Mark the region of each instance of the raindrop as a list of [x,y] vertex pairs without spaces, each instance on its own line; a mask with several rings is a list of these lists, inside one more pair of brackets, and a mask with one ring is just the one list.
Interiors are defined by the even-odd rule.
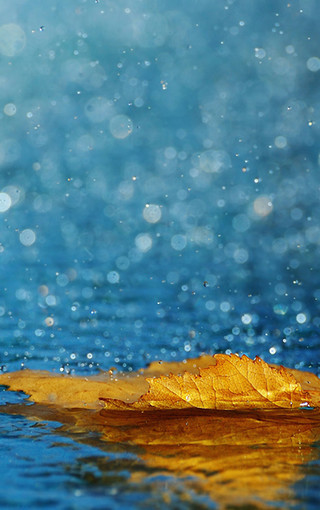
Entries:
[[177,234],[171,237],[171,245],[173,249],[177,251],[181,251],[186,247],[187,243],[187,239],[185,235],[181,234]]
[[12,203],[11,197],[6,193],[2,192],[0,192],[0,213],[6,212],[11,207]]
[[307,318],[305,314],[303,313],[298,313],[296,317],[296,321],[300,324],[304,324],[307,320]]
[[150,223],[157,223],[161,218],[162,213],[161,210],[160,206],[155,204],[146,204],[146,205],[143,211],[143,216],[146,221]]
[[120,279],[120,276],[118,272],[116,271],[109,271],[107,275],[107,279],[109,283],[114,284],[119,283]]
[[109,125],[111,134],[115,137],[114,138],[120,139],[124,139],[126,138],[132,133],[133,129],[133,124],[130,118],[124,115],[117,115],[113,117],[112,118]]
[[16,105],[12,103],[8,103],[4,106],[3,110],[5,114],[6,115],[10,117],[15,115],[17,110]]
[[26,42],[26,38],[25,33],[20,26],[16,24],[11,23],[0,26],[0,53],[6,56],[13,57],[20,53],[24,49]]
[[33,245],[36,239],[36,235],[34,231],[31,229],[25,229],[20,233],[19,238],[20,242],[25,246],[29,247],[29,246]]
[[320,70],[320,58],[316,57],[310,57],[307,61],[306,65],[307,65],[308,70],[312,72],[316,72]]
[[146,252],[150,250],[152,246],[152,239],[150,235],[142,233],[142,234],[137,235],[135,239],[135,243],[138,250],[142,252]]

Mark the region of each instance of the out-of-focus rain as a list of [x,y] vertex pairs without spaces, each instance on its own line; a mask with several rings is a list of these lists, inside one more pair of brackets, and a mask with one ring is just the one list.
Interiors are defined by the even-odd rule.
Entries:
[[80,372],[113,366],[130,371],[154,359],[181,359],[205,352],[238,352],[296,366],[310,366],[317,371],[320,282],[318,278],[320,256],[319,193],[320,57],[313,1],[275,2],[264,6],[248,1],[197,2],[82,0],[49,3],[20,1],[0,5],[0,98],[0,162],[1,280],[0,295],[2,371],[25,367]]

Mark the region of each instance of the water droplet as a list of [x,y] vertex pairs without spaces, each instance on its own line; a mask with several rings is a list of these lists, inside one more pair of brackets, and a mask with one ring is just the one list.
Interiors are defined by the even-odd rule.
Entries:
[[126,138],[132,133],[133,129],[133,124],[130,118],[124,115],[117,115],[113,117],[112,118],[109,125],[110,131],[114,138],[120,139],[124,139]]
[[0,194],[0,213],[5,212],[11,207],[12,203],[11,197],[6,193],[2,192]]
[[31,229],[26,229],[22,231],[19,236],[20,243],[27,247],[33,245],[36,240],[36,236],[35,232]]
[[160,206],[155,204],[146,204],[146,205],[143,211],[143,217],[147,222],[152,223],[157,223],[161,218],[162,214]]
[[6,115],[10,117],[15,115],[17,110],[16,105],[12,103],[8,103],[4,106],[3,110],[5,114]]
[[54,319],[51,317],[47,317],[45,320],[45,324],[49,327],[53,326],[54,324]]
[[120,279],[120,276],[118,272],[116,271],[109,271],[107,275],[107,279],[109,283],[114,284],[119,283]]
[[24,49],[26,42],[26,38],[25,33],[20,26],[16,24],[11,23],[0,26],[0,53],[6,56],[12,57],[20,53]]

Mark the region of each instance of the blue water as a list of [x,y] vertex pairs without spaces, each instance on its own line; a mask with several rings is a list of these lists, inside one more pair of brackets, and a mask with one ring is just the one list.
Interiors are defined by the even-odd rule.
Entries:
[[[317,19],[319,8],[316,0],[254,2],[242,0],[188,2],[100,0],[35,1],[16,0],[9,3],[0,0],[0,325],[0,364],[2,372],[28,368],[86,375],[114,366],[127,372],[145,366],[154,359],[179,360],[206,352],[235,352],[319,373],[320,283],[318,276],[320,259],[319,190],[320,62]],[[3,473],[0,484],[2,508],[119,508],[161,505],[161,481],[149,501],[149,484],[131,490],[130,473],[135,472],[135,461],[97,485],[80,474],[83,465],[102,474],[100,463],[106,445],[59,436],[59,425],[44,421],[38,426],[15,413],[1,418]],[[319,460],[314,469],[306,468],[304,481],[299,481],[296,491],[305,508],[318,508]],[[189,504],[173,491],[171,505],[215,507],[214,500],[191,493]],[[1,393],[3,405],[10,399],[22,403],[24,396]],[[110,454],[120,461],[127,448]],[[168,488],[178,482],[173,478],[164,482]],[[115,471],[111,460],[106,471]]]

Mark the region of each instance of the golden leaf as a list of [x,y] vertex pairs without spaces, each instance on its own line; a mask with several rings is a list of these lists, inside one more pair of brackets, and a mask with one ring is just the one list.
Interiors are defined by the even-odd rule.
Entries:
[[101,375],[84,378],[72,376],[58,375],[43,371],[31,371],[27,370],[0,375],[0,384],[8,385],[11,390],[21,390],[30,395],[30,399],[38,403],[53,404],[58,406],[97,409],[104,403],[105,408],[113,410],[187,409],[191,408],[210,409],[295,408],[306,406],[320,406],[320,381],[315,375],[279,366],[271,366],[259,358],[252,360],[245,356],[217,354],[213,356],[204,356],[196,360],[190,360],[185,363],[152,363],[148,369],[131,374],[114,374],[110,371]]
[[300,384],[290,372],[283,367],[272,367],[259,358],[252,360],[245,356],[228,355],[218,354],[213,357],[213,364],[206,368],[201,368],[198,375],[186,371],[181,375],[172,374],[153,378],[147,378],[149,385],[149,391],[140,397],[138,401],[129,403],[109,398],[102,399],[108,409],[129,410],[149,410],[153,408],[164,409],[183,409],[193,407],[205,409],[278,408],[298,408],[304,405],[308,405],[307,392],[303,391]]

